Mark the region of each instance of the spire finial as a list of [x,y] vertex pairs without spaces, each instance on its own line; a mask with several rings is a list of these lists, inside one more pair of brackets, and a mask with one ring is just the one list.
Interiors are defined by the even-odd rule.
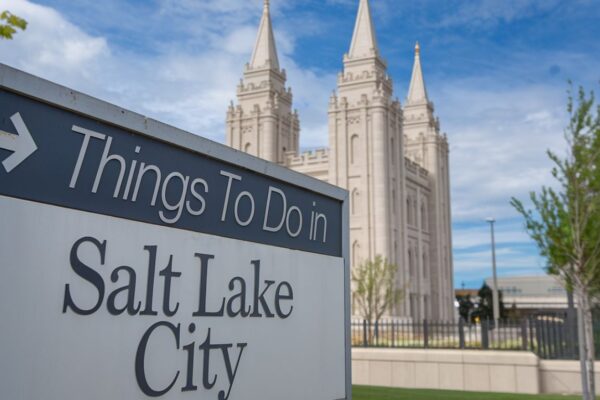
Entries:
[[426,103],[428,102],[428,98],[425,84],[421,65],[420,54],[420,46],[417,40],[415,47],[415,56],[413,70],[408,93],[407,100],[407,104],[420,104],[424,102]]
[[253,68],[261,68],[268,67],[279,71],[279,64],[275,42],[270,15],[270,0],[264,0],[264,4],[263,13],[260,24],[252,57],[248,67]]
[[368,0],[361,0],[359,6],[353,35],[349,53],[349,58],[359,58],[377,56],[379,55],[377,42]]

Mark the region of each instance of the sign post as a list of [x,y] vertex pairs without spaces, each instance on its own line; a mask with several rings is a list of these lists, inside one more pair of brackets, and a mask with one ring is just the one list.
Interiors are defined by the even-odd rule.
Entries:
[[351,398],[350,373],[348,228],[348,192],[0,64],[0,320],[0,394],[9,399],[175,399],[338,400]]

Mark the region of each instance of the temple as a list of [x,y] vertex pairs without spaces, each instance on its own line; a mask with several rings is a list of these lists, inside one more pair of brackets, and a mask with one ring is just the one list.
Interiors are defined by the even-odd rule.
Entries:
[[396,283],[404,297],[388,316],[403,317],[418,321],[425,319],[451,321],[454,317],[453,278],[448,143],[446,135],[440,132],[440,124],[427,93],[421,63],[421,50],[418,43],[415,48],[414,65],[408,94],[404,107],[394,98],[392,79],[387,73],[387,63],[381,56],[368,0],[360,0],[355,26],[348,53],[343,56],[343,71],[338,75],[337,88],[329,100],[329,147],[304,153],[299,152],[300,123],[298,114],[292,108],[292,89],[286,86],[286,74],[279,64],[268,1],[266,0],[253,53],[237,89],[237,104],[232,103],[227,113],[227,144],[231,147],[347,189],[350,195],[350,242],[352,267],[380,255],[397,266]]

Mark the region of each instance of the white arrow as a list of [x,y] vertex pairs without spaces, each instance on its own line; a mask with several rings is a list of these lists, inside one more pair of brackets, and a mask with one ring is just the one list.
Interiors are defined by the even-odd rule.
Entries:
[[37,150],[37,146],[23,120],[18,112],[10,118],[14,125],[18,134],[16,135],[0,130],[0,148],[1,148],[14,152],[8,157],[2,163],[7,173],[9,173],[32,154]]

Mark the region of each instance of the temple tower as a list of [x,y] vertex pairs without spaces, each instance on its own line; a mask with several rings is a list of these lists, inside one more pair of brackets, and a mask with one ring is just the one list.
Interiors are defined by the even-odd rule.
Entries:
[[428,171],[428,177],[430,181],[429,194],[426,199],[427,203],[428,216],[427,220],[429,236],[428,256],[430,273],[429,282],[431,296],[430,313],[431,317],[444,320],[451,320],[454,314],[453,303],[453,280],[450,201],[449,166],[449,149],[446,135],[440,134],[440,124],[434,113],[434,104],[429,100],[423,75],[421,63],[420,47],[418,42],[415,47],[415,56],[412,76],[407,98],[404,107],[404,133],[406,137],[405,145],[407,158],[415,162]]
[[289,152],[297,153],[299,145],[299,121],[297,112],[292,112],[292,92],[290,88],[286,88],[286,71],[280,68],[271,21],[269,1],[265,0],[260,24],[253,53],[250,62],[245,65],[243,76],[237,88],[237,95],[238,105],[231,104],[227,113],[227,122],[226,143],[234,148],[275,163],[283,163],[285,159],[285,154]]
[[368,259],[373,259],[378,255],[399,266],[398,284],[402,285],[405,278],[402,273],[404,263],[402,229],[404,219],[401,204],[403,189],[403,173],[402,112],[399,102],[393,99],[393,86],[391,78],[387,74],[386,62],[380,56],[368,1],[361,0],[349,52],[343,58],[344,67],[338,78],[338,91],[331,96],[329,107],[330,162],[329,171],[329,182],[347,189],[350,194],[350,228],[351,264],[355,266]]

